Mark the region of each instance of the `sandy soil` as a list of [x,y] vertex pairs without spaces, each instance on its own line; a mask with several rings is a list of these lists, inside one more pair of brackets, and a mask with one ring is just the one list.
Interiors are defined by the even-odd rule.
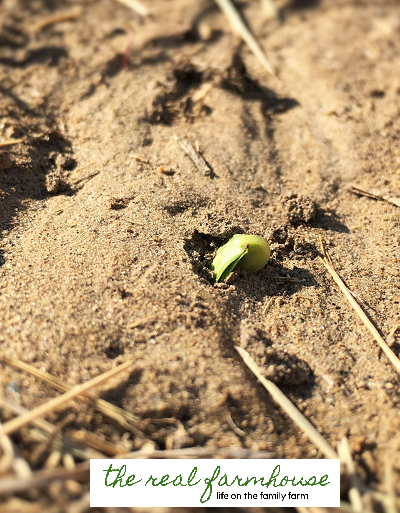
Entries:
[[[241,2],[242,10],[277,72],[271,76],[233,33],[212,1],[145,0],[154,15],[142,22],[125,7],[111,0],[86,1],[2,0],[0,25],[0,139],[24,138],[24,142],[0,150],[0,349],[3,355],[22,360],[76,385],[133,357],[136,369],[115,386],[108,384],[100,396],[143,419],[168,419],[173,423],[147,423],[143,433],[161,449],[199,446],[248,448],[269,451],[286,458],[316,458],[317,450],[261,388],[233,348],[235,344],[244,348],[334,447],[347,434],[360,480],[374,490],[388,493],[385,461],[393,471],[395,491],[400,494],[399,376],[324,269],[319,257],[319,236],[323,237],[337,269],[385,338],[399,320],[399,208],[392,204],[352,194],[347,187],[354,183],[392,197],[400,197],[400,146],[399,10],[396,1],[280,2],[279,20],[263,20],[258,1]],[[240,271],[228,284],[214,285],[209,266],[216,249],[233,233],[263,234],[271,243],[272,257],[267,266],[255,275]],[[84,404],[78,403],[48,418],[55,424],[74,412],[64,430],[72,434],[85,429],[130,451],[142,447],[143,441]],[[0,376],[2,396],[30,409],[58,394],[33,377],[3,365]],[[13,441],[34,469],[42,468],[49,452],[31,462],[34,445],[27,435],[14,435]],[[181,148],[183,138],[199,149],[209,166],[198,170]],[[42,27],[38,24],[56,12],[69,10],[82,6],[79,17]],[[314,219],[288,214],[288,204],[298,210],[307,195],[317,207]],[[122,53],[134,33],[127,67]],[[400,354],[399,334],[391,340],[393,352]],[[47,500],[65,500],[68,490]]]

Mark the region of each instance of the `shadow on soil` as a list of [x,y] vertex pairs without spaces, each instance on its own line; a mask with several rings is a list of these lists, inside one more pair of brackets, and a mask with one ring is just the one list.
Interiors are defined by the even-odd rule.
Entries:
[[310,226],[317,228],[321,228],[325,230],[329,230],[342,233],[351,233],[348,227],[340,221],[337,215],[334,211],[325,211],[320,208],[317,208],[316,215],[310,224]]
[[52,67],[58,65],[61,59],[68,57],[68,52],[62,47],[44,47],[37,49],[28,51],[26,56],[23,60],[19,61],[9,58],[0,58],[0,64],[2,64],[14,68],[25,68],[34,64],[46,64]]
[[272,90],[260,85],[258,81],[248,76],[246,68],[239,54],[235,53],[231,64],[227,70],[226,75],[221,82],[221,87],[226,90],[238,95],[244,100],[257,101],[261,102],[261,111],[264,117],[274,113],[283,113],[295,107],[300,105],[298,101],[289,97],[278,97]]
[[318,7],[320,3],[320,0],[292,0],[290,4],[290,8],[294,10],[300,10],[314,8]]
[[[18,211],[24,209],[26,200],[44,200],[49,197],[46,181],[46,176],[55,169],[55,155],[72,156],[72,145],[60,132],[50,129],[38,136],[30,137],[30,132],[37,132],[38,127],[29,129],[25,127],[22,133],[14,133],[16,137],[26,136],[26,140],[18,145],[0,149],[0,198],[1,202],[0,219],[0,233],[12,229],[13,220]],[[0,266],[5,263],[4,252],[0,251]],[[63,193],[71,193],[69,186],[64,183]],[[70,161],[74,167],[76,163],[71,157]],[[18,162],[15,157],[18,151]]]
[[126,395],[127,388],[134,387],[139,384],[144,370],[139,368],[132,371],[127,379],[123,381],[115,387],[108,390],[102,394],[101,393],[101,398],[120,408],[123,408],[122,400]]

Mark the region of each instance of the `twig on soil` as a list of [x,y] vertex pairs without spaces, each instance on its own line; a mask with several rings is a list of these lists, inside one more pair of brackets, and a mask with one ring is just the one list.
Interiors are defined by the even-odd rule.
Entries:
[[399,327],[398,323],[397,325],[394,326],[390,332],[386,340],[387,344],[391,347],[395,342],[395,338],[394,336],[396,332]]
[[48,469],[50,469],[58,467],[61,459],[62,455],[61,451],[55,450],[50,454],[45,463],[44,467]]
[[130,155],[130,157],[135,159],[139,161],[140,162],[147,164],[150,164],[150,161],[139,156],[135,154],[131,154],[133,155]]
[[263,451],[255,451],[250,449],[238,448],[222,448],[200,447],[189,448],[168,450],[155,450],[149,451],[145,450],[137,451],[120,456],[120,458],[135,459],[191,459],[204,458],[208,459],[212,458],[225,459],[270,459],[276,456],[274,453]]
[[88,162],[90,163],[83,164],[82,166],[78,167],[73,170],[73,173],[76,173],[81,171],[93,165],[95,163],[91,162]]
[[133,360],[128,360],[128,361],[104,373],[81,385],[73,387],[73,388],[61,396],[55,398],[45,403],[23,415],[7,422],[0,427],[0,435],[3,434],[9,435],[17,430],[30,423],[37,418],[47,414],[64,405],[68,401],[75,398],[80,395],[84,394],[92,388],[98,385],[133,366]]
[[387,498],[384,503],[384,508],[386,513],[398,513],[396,505],[396,492],[394,487],[393,470],[393,463],[390,458],[387,460],[385,460],[385,482],[386,488]]
[[268,312],[274,301],[274,297],[272,297],[264,307],[262,311],[262,312],[264,315]]
[[370,190],[365,189],[359,186],[351,186],[347,189],[351,192],[358,195],[367,197],[369,198],[388,202],[398,207],[400,207],[400,198],[390,197],[381,195],[374,192]]
[[116,456],[122,454],[126,452],[126,448],[117,445],[106,441],[101,438],[93,433],[84,430],[80,430],[70,434],[75,440],[84,444],[88,446],[97,451],[109,456]]
[[30,477],[16,478],[2,478],[0,482],[0,496],[17,494],[34,488],[46,488],[51,483],[56,480],[64,481],[72,479],[71,480],[87,482],[89,478],[90,462],[88,461],[77,465],[74,469],[70,470],[63,468],[54,468],[42,470],[33,473]]
[[73,183],[74,186],[78,185],[84,182],[86,182],[98,175],[101,173],[98,171],[93,173],[83,178],[79,179],[74,182]]
[[[0,433],[0,473],[8,470],[12,463],[15,457],[13,445],[9,437]],[[1,430],[1,423],[0,428]]]
[[[57,440],[59,447],[65,449],[70,450],[73,455],[82,459],[99,458],[103,457],[103,455],[94,450],[83,450],[81,444],[77,443],[65,433],[61,433],[62,426],[55,426],[46,420],[41,418],[37,418],[32,422],[39,430],[29,430],[29,436],[41,442],[47,442],[49,436]],[[0,407],[9,411],[17,415],[21,415],[26,414],[29,410],[20,405],[11,402],[4,398],[0,398]]]
[[21,139],[16,139],[4,141],[0,142],[0,148],[6,147],[22,143],[26,139],[22,138],[19,138]]
[[337,449],[341,460],[344,461],[348,471],[350,482],[350,488],[348,493],[351,505],[355,513],[361,513],[363,510],[363,505],[355,468],[351,453],[349,444],[348,440],[345,436],[338,445]]
[[126,328],[131,329],[133,329],[154,319],[158,316],[156,315],[153,315],[145,317],[139,319],[131,324],[127,325]]
[[271,276],[271,278],[278,282],[285,283],[285,282],[294,283],[298,283],[300,282],[298,278],[287,277],[279,276]]
[[272,66],[254,37],[245,24],[234,6],[230,0],[215,0],[220,8],[229,20],[234,30],[239,33],[239,34],[249,47],[254,54],[267,70],[267,71],[273,75],[275,74]]
[[354,298],[350,291],[343,282],[335,270],[332,263],[331,259],[326,250],[321,237],[320,238],[321,247],[325,258],[321,258],[321,260],[324,265],[344,294],[360,318],[372,334],[382,350],[387,356],[398,372],[400,372],[400,361],[395,354],[390,348]]
[[286,413],[310,439],[327,458],[333,459],[337,459],[338,455],[334,450],[317,431],[314,427],[302,414],[274,383],[262,376],[261,371],[257,365],[247,352],[242,348],[235,346],[235,348],[243,359],[245,363],[271,395],[273,398]]
[[201,154],[193,147],[191,143],[184,139],[179,142],[180,146],[187,155],[192,161],[200,172],[206,176],[209,176],[212,172],[211,168]]
[[[68,452],[73,456],[81,460],[100,459],[105,457],[105,455],[95,450],[88,447],[85,447],[80,443],[74,440],[66,433],[62,432],[56,436],[51,448],[53,450],[58,450],[64,453]],[[40,430],[32,427],[27,433],[26,437],[28,440],[32,440],[41,444],[47,444],[48,434],[43,432]],[[43,453],[42,447],[40,444],[38,448],[33,450],[29,458],[33,465],[35,466]]]
[[227,415],[227,421],[229,425],[236,435],[241,436],[239,437],[243,437],[247,434],[244,431],[237,427],[235,423],[233,421],[230,412],[228,412]]
[[[77,399],[92,405],[92,406],[105,415],[119,423],[123,427],[137,436],[142,439],[146,439],[141,431],[136,427],[141,421],[139,418],[128,412],[102,399],[97,398],[79,397]],[[66,392],[71,390],[75,387],[64,381],[21,361],[7,358],[5,357],[0,357],[0,361],[17,369],[28,373],[43,381],[59,391]]]
[[[54,426],[53,432],[49,434],[46,438],[34,451],[33,458],[31,458],[31,462],[34,461],[35,463],[40,459],[41,455],[50,450],[52,444],[55,439],[60,437],[62,429],[72,422],[75,418],[75,413],[70,413],[72,414],[66,416],[62,421],[62,422]],[[27,414],[29,410],[26,410]]]
[[147,7],[137,0],[115,0],[129,8],[141,16],[145,16],[149,15],[150,12]]
[[[344,501],[340,501],[340,507],[338,508],[330,508],[330,512],[333,513],[355,513],[353,508],[352,505]],[[372,511],[367,508],[363,507],[363,513],[372,513]]]
[[43,29],[51,25],[59,23],[65,21],[71,21],[77,19],[82,13],[82,6],[77,6],[71,10],[59,12],[52,15],[43,19],[33,26],[31,30],[33,34],[34,33],[38,32]]
[[208,93],[213,87],[213,84],[209,82],[206,82],[201,85],[199,89],[193,93],[192,99],[194,103],[204,100],[205,97]]

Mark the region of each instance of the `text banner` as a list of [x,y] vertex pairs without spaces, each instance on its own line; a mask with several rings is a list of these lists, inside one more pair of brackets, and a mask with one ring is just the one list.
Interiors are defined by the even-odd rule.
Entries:
[[90,462],[91,507],[193,507],[208,506],[212,507],[275,506],[290,507],[301,506],[324,507],[340,507],[340,460],[287,460],[267,459],[225,460],[163,460],[97,459]]

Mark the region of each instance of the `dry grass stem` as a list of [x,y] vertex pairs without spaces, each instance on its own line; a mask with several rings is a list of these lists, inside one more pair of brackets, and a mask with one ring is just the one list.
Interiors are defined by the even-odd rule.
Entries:
[[90,447],[95,450],[100,452],[108,456],[116,456],[120,454],[126,453],[126,448],[123,447],[104,440],[100,437],[92,433],[82,430],[71,433],[72,438],[77,441]]
[[[353,508],[352,505],[344,501],[340,501],[340,507],[338,508],[330,508],[330,513],[355,513]],[[363,508],[363,513],[372,513],[372,511],[366,508]]]
[[239,437],[243,437],[247,434],[244,431],[237,427],[235,423],[233,421],[230,413],[228,411],[227,416],[227,421],[229,425],[236,435],[241,436]]
[[244,23],[236,9],[231,1],[232,0],[215,0],[230,22],[234,30],[239,34],[249,47],[254,54],[267,70],[270,74],[274,75],[274,71],[272,66],[254,37]]
[[6,147],[22,143],[25,139],[23,138],[19,139],[16,139],[0,142],[0,148]]
[[181,148],[184,150],[187,155],[192,161],[200,172],[206,176],[208,176],[211,174],[212,170],[202,155],[195,149],[191,143],[184,139],[179,142]]
[[[58,450],[64,453],[67,451],[73,456],[81,460],[97,459],[101,459],[105,457],[105,455],[93,449],[84,446],[80,443],[74,440],[66,433],[60,433],[55,439],[51,446],[51,450]],[[36,465],[39,460],[43,455],[45,447],[47,447],[48,435],[35,428],[31,428],[27,433],[26,438],[39,443],[38,447],[34,449],[29,457],[33,465]]]
[[130,157],[135,159],[136,160],[137,160],[142,163],[149,164],[150,164],[150,161],[139,156],[140,155],[133,154],[131,155],[130,156]]
[[289,277],[277,276],[271,276],[271,278],[278,282],[287,283],[285,282],[298,283],[300,282],[298,278]]
[[390,348],[395,342],[395,336],[396,332],[399,327],[399,325],[395,325],[391,330],[386,340],[386,341]]
[[[11,402],[4,397],[0,397],[0,408],[7,410],[18,416],[23,415],[30,411],[20,405]],[[52,435],[58,431],[58,428],[49,422],[41,418],[33,420],[33,424],[49,435]]]
[[40,21],[32,27],[32,33],[38,32],[44,28],[64,21],[71,21],[77,19],[82,13],[82,6],[77,6],[71,10],[59,12],[47,17]]
[[[139,437],[145,439],[143,433],[136,427],[141,421],[139,418],[128,412],[102,399],[96,398],[89,398],[84,396],[76,398],[89,404],[108,417],[114,420],[127,430]],[[19,370],[26,372],[32,375],[58,390],[63,392],[67,392],[73,389],[73,385],[71,385],[58,378],[54,377],[49,374],[21,361],[4,357],[0,357],[0,361]]]
[[267,20],[268,19],[276,18],[277,16],[277,10],[273,1],[274,0],[261,0],[261,5],[265,16]]
[[151,316],[144,317],[137,320],[131,324],[127,325],[126,327],[129,329],[133,329],[138,327],[156,318],[158,316],[156,315],[149,315]]
[[255,451],[250,449],[238,448],[223,448],[201,447],[194,447],[192,448],[166,450],[142,450],[124,454],[119,458],[136,459],[198,459],[203,458],[210,459],[214,458],[221,459],[270,459],[275,457],[274,453],[263,451]]
[[[81,444],[76,442],[67,434],[60,431],[60,426],[55,426],[46,420],[41,418],[37,418],[32,422],[38,429],[31,429],[28,434],[29,437],[41,443],[37,449],[33,451],[31,459],[35,462],[48,446],[49,439],[54,439],[53,445],[56,450],[57,448],[70,451],[72,455],[83,460],[103,458],[104,455],[92,449],[84,448]],[[23,415],[30,411],[20,405],[11,402],[4,398],[0,398],[0,407],[9,411],[17,415]]]
[[[0,513],[42,513],[45,511],[43,502],[33,502],[14,497],[0,504]],[[82,513],[82,511],[78,511],[80,512],[75,513]],[[45,513],[50,513],[49,511]]]
[[59,480],[63,481],[71,479],[75,481],[83,481],[85,482],[89,480],[90,461],[75,466],[75,469],[70,470],[63,468],[53,468],[41,470],[33,473],[30,477],[16,478],[2,478],[0,481],[0,496],[11,495],[27,491],[36,488],[45,488],[55,480]]
[[[0,473],[7,471],[10,467],[15,457],[13,445],[9,437],[0,432]],[[0,425],[0,431],[1,429],[1,423]]]
[[385,201],[395,205],[395,206],[400,207],[400,198],[390,197],[378,194],[373,191],[363,188],[359,186],[352,186],[347,189],[351,192],[358,195],[363,196],[382,201]]
[[337,459],[338,455],[334,450],[325,440],[312,425],[274,383],[266,379],[261,373],[260,369],[247,352],[242,348],[235,346],[235,348],[243,359],[245,363],[263,385],[266,388],[273,398],[286,413],[309,438],[327,458],[333,459]]
[[264,315],[268,312],[274,301],[274,297],[273,296],[263,308],[262,312]]
[[55,398],[21,416],[11,420],[2,425],[0,429],[0,435],[3,434],[9,435],[24,426],[34,421],[36,418],[41,417],[57,409],[68,401],[75,398],[80,395],[84,394],[92,388],[98,385],[124,371],[132,367],[134,360],[130,360],[107,372],[102,374],[83,384],[72,388],[72,389],[61,396]]
[[115,0],[129,8],[141,16],[145,16],[149,15],[150,12],[147,7],[137,0]]
[[361,495],[358,484],[354,463],[352,458],[349,444],[348,440],[345,436],[338,445],[338,451],[341,461],[345,462],[349,474],[350,482],[350,488],[348,493],[349,497],[354,513],[361,513],[363,510],[363,505]]
[[386,513],[398,513],[396,505],[396,491],[394,486],[393,463],[392,459],[389,457],[385,462],[385,484],[386,488],[387,498],[385,502],[385,509]]
[[387,356],[398,372],[400,372],[400,361],[395,354],[390,348],[354,298],[351,292],[345,285],[335,270],[321,238],[320,239],[321,245],[324,256],[321,260],[328,271],[348,300],[360,318],[372,334],[382,350]]
[[90,163],[83,164],[83,165],[76,168],[71,172],[76,173],[77,173],[85,169],[86,169],[94,164],[93,162],[88,162]]
[[73,183],[74,186],[78,185],[84,182],[86,182],[98,175],[101,173],[98,171],[96,172],[94,172],[87,176],[77,180]]

